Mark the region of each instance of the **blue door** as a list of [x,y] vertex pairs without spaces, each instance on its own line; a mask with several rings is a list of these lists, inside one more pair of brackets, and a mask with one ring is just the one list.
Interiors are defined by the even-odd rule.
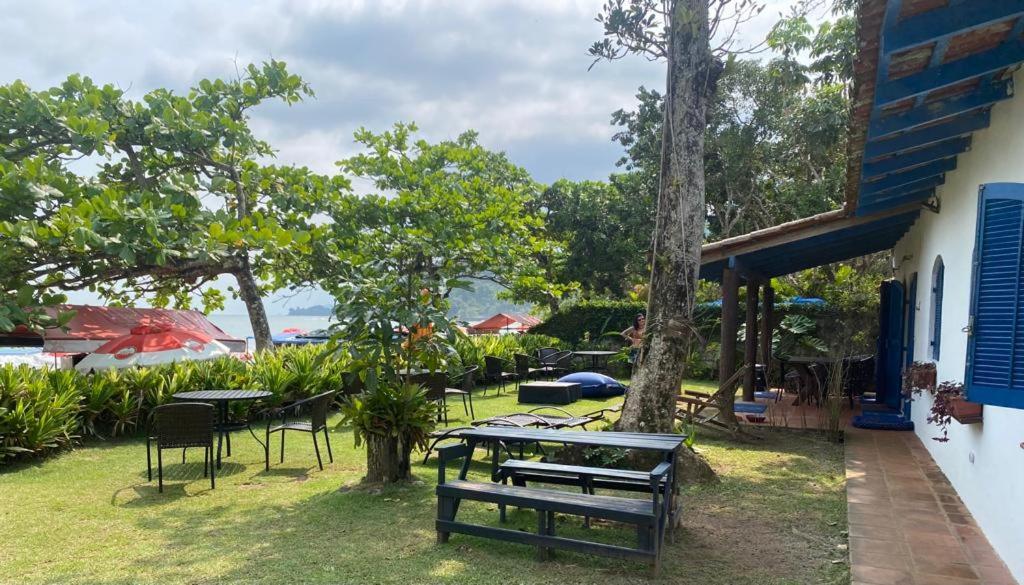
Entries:
[[[916,272],[911,275],[907,292],[907,299],[905,315],[905,328],[906,334],[905,357],[905,366],[909,367],[914,361],[914,355],[917,293],[918,275]],[[912,405],[912,401],[908,399],[902,399],[902,411],[904,418],[909,419]]]
[[901,381],[901,374],[904,362],[904,301],[906,297],[902,283],[892,280],[881,282],[880,291],[879,322],[879,334],[877,346],[876,371],[876,400],[894,410],[899,410],[902,402]]

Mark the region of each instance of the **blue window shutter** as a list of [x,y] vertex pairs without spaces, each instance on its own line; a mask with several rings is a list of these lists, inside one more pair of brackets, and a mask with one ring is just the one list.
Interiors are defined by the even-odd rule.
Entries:
[[934,307],[933,337],[931,343],[931,348],[932,360],[940,360],[941,336],[942,311],[944,276],[944,264],[940,258],[937,268],[936,269],[935,282],[932,292]]
[[968,346],[967,375],[967,391],[970,401],[993,405],[1024,408],[1024,296],[1020,293],[1024,282],[1022,250],[1024,246],[1024,184],[996,183],[981,186],[972,282],[971,333]]

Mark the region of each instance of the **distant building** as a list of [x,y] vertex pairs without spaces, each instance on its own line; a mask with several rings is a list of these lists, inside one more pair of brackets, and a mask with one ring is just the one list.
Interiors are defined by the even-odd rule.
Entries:
[[491,334],[524,333],[536,325],[540,324],[541,320],[533,316],[515,313],[498,313],[486,319],[471,325],[467,328],[467,332],[472,335]]

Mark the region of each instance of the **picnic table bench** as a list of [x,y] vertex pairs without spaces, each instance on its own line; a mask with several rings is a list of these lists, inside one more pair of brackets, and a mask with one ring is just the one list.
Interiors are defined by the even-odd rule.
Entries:
[[[460,533],[537,546],[540,559],[551,558],[551,549],[559,548],[594,554],[644,560],[649,562],[655,575],[660,571],[660,554],[675,495],[675,457],[685,438],[681,435],[670,435],[498,427],[484,427],[463,431],[464,444],[446,446],[438,449],[438,513],[436,524],[439,543],[447,542],[451,533]],[[595,468],[536,462],[508,462],[500,465],[498,444],[512,445],[518,442],[574,444],[588,446],[651,450],[661,454],[665,459],[649,472]],[[627,547],[558,536],[555,532],[554,513],[598,518],[634,525],[637,536],[636,547]],[[508,505],[536,510],[538,514],[537,534],[510,529],[466,523],[455,520],[462,499],[497,504],[503,511]],[[467,481],[467,476],[471,459],[476,443],[492,442],[492,482],[510,479],[521,485]],[[593,494],[593,488],[600,484],[606,485],[629,486],[630,491],[645,491],[651,494],[650,499],[641,499]],[[524,486],[531,474],[533,481],[569,484],[574,477],[584,491],[573,492]],[[448,463],[461,458],[462,464],[458,479],[449,481],[445,476]]]

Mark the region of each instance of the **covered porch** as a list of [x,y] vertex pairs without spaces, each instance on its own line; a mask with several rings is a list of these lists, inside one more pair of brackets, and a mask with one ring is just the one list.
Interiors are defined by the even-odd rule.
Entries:
[[[741,236],[705,245],[702,257],[701,278],[720,283],[722,299],[722,312],[720,336],[719,384],[725,385],[741,367],[744,374],[735,381],[742,386],[742,401],[767,404],[764,421],[770,425],[803,428],[820,428],[821,409],[778,396],[779,388],[765,394],[756,392],[758,388],[757,374],[759,365],[769,381],[780,369],[781,362],[772,352],[772,339],[777,321],[775,292],[770,283],[773,278],[890,249],[907,231],[919,216],[921,208],[917,203],[899,207],[868,217],[848,215],[843,209],[826,213]],[[860,409],[844,406],[841,415],[844,426]],[[741,360],[736,341],[742,323],[745,331]],[[884,383],[879,393],[895,391]],[[741,287],[745,289],[743,303],[740,298]]]

